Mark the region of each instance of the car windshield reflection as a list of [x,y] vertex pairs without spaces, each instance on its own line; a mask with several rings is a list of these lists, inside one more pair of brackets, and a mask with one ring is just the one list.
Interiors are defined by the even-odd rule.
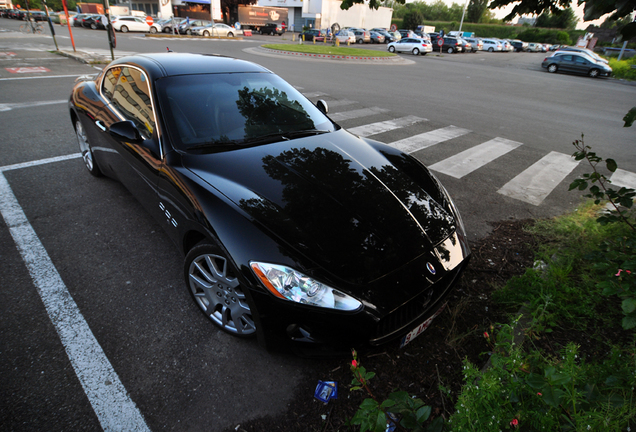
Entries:
[[169,134],[176,148],[180,150],[220,149],[240,145],[257,145],[335,130],[336,126],[309,101],[295,89],[275,75],[266,73],[235,73],[233,74],[212,74],[179,76],[162,79],[157,84],[160,103],[166,118]]

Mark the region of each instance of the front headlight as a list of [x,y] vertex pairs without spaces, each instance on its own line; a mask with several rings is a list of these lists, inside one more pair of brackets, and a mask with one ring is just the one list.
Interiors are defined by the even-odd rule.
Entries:
[[299,303],[314,306],[346,311],[352,311],[360,308],[361,303],[357,300],[335,289],[321,283],[297,271],[285,266],[258,262],[251,262],[251,267],[253,271],[259,279],[271,293],[277,297]]

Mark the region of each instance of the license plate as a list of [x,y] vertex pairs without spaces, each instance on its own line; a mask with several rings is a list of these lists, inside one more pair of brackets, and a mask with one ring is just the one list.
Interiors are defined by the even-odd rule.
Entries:
[[446,305],[445,303],[430,317],[402,338],[400,345],[400,349],[405,346],[422,333],[427,329],[435,318],[442,312]]

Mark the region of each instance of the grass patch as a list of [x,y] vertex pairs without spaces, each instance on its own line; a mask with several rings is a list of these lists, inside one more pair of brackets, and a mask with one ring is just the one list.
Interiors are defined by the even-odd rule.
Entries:
[[634,57],[624,60],[619,61],[615,58],[609,57],[609,64],[613,71],[613,76],[616,78],[630,80],[636,80],[636,68],[631,66],[636,66],[636,57]]
[[329,44],[318,43],[314,44],[310,42],[306,42],[303,44],[267,44],[262,46],[265,48],[276,50],[314,54],[363,57],[393,57],[396,55],[385,51],[380,51],[342,46],[336,47]]
[[[633,329],[625,330],[620,323],[624,316],[620,298],[607,290],[608,284],[622,283],[615,273],[621,268],[633,268],[633,247],[636,235],[625,223],[601,225],[596,220],[602,208],[590,203],[582,206],[574,212],[551,220],[538,221],[530,230],[541,239],[536,255],[536,265],[521,276],[512,279],[492,296],[494,300],[512,314],[511,323],[494,326],[484,336],[490,345],[491,367],[482,371],[466,360],[464,370],[465,382],[448,425],[455,431],[492,431],[516,429],[526,430],[623,431],[636,427],[636,403],[634,391],[636,384],[636,336]],[[516,312],[524,305],[529,323],[520,329]],[[525,337],[520,343],[517,336],[524,333]],[[623,270],[623,278],[633,277]]]

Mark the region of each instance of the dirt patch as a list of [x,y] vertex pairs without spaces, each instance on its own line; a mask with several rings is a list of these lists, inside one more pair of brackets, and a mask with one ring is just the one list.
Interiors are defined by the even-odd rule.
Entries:
[[[512,277],[520,274],[533,265],[535,239],[522,228],[532,224],[533,220],[514,220],[493,223],[493,233],[471,245],[473,256],[445,311],[436,319],[428,330],[401,350],[395,345],[384,346],[358,355],[363,367],[378,374],[370,383],[370,388],[380,401],[393,391],[403,390],[421,399],[433,408],[433,416],[445,415],[446,419],[452,410],[455,398],[463,383],[462,363],[465,358],[480,366],[486,363],[488,347],[482,334],[491,324],[508,321],[502,310],[497,310],[490,300],[492,291]],[[307,371],[302,385],[298,387],[286,413],[276,417],[265,417],[236,425],[227,431],[252,432],[270,431],[301,432],[348,430],[344,423],[353,416],[366,394],[349,391],[352,376],[349,368],[350,358],[322,360],[307,360]],[[312,396],[319,380],[338,382],[339,397],[325,405]],[[450,396],[442,397],[438,388],[440,384],[451,390]]]

